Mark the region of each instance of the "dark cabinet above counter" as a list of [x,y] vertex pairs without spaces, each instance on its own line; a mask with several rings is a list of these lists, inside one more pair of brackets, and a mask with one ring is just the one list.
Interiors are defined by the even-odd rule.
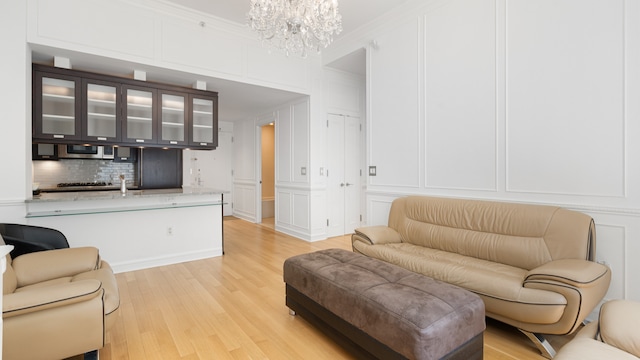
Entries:
[[218,94],[214,92],[72,70],[33,64],[33,143],[83,144],[173,148],[216,149],[218,142]]

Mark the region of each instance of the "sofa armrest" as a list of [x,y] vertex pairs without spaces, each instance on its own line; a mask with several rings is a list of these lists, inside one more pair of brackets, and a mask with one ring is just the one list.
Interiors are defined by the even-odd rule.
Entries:
[[610,269],[604,265],[586,260],[574,259],[563,259],[549,262],[529,271],[524,282],[525,284],[530,281],[541,282],[549,281],[555,283],[563,283],[577,288],[590,287],[597,283],[599,279],[605,279],[610,272]]
[[361,241],[371,245],[393,243],[400,243],[402,240],[401,235],[394,229],[387,226],[369,226],[355,229],[355,232],[352,236],[352,243],[356,241]]
[[91,271],[97,268],[100,264],[100,260],[97,247],[79,247],[77,248],[57,249],[26,254],[17,257],[13,260],[12,265],[16,275],[17,281],[17,286],[21,287],[57,278],[73,276],[87,271]]
[[102,296],[102,289],[100,281],[91,279],[55,285],[39,287],[15,293],[5,294],[3,297],[3,318],[7,318],[24,314],[65,306],[90,300],[97,296]]

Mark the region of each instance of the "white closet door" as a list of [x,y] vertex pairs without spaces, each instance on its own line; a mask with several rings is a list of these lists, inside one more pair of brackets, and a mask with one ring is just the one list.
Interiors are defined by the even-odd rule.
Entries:
[[328,202],[328,226],[327,233],[329,237],[342,235],[350,233],[360,224],[360,168],[359,163],[360,153],[360,122],[359,118],[330,114],[328,114],[328,153],[327,170]]

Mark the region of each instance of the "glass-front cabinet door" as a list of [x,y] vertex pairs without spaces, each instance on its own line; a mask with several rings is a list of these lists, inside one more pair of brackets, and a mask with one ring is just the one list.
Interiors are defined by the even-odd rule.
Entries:
[[120,108],[121,97],[120,96],[120,84],[87,79],[83,79],[83,118],[82,122],[83,126],[83,138],[97,143],[102,142],[116,142],[120,140],[121,129]]
[[122,141],[134,143],[141,145],[149,143],[157,143],[157,113],[155,105],[157,101],[157,91],[153,89],[124,85],[123,90],[124,113],[123,132]]
[[183,93],[173,93],[160,91],[161,102],[160,115],[159,143],[163,144],[178,145],[182,145],[187,143],[187,96]]
[[217,136],[218,132],[217,115],[217,98],[192,95],[190,98],[191,110],[191,119],[190,123],[191,127],[191,135],[189,143],[195,148],[200,147],[214,148],[217,147]]
[[34,104],[33,123],[34,137],[40,139],[65,140],[81,139],[81,125],[80,121],[81,105],[81,88],[80,90],[81,81],[79,77],[69,76],[60,74],[41,72],[38,71],[34,73],[34,85],[33,92]]

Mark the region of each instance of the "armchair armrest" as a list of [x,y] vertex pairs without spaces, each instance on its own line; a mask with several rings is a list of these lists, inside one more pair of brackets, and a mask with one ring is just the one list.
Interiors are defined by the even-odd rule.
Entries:
[[625,351],[637,357],[640,357],[640,335],[637,331],[638,324],[640,323],[640,302],[627,300],[612,300],[607,302],[601,307],[599,319],[600,338],[603,342]]
[[355,232],[352,236],[352,242],[359,241],[372,245],[380,244],[395,243],[400,243],[402,240],[401,235],[395,230],[387,226],[369,226],[355,229]]
[[13,260],[12,265],[16,275],[18,288],[20,287],[62,277],[67,277],[98,268],[100,260],[97,248],[91,247],[79,247],[75,248],[60,249],[31,253],[19,256]]
[[87,301],[97,296],[102,296],[102,289],[100,281],[91,279],[78,281],[56,285],[39,287],[15,293],[5,294],[3,297],[3,318],[7,318],[27,313],[30,313]]
[[529,271],[524,281],[525,284],[530,281],[540,282],[563,283],[577,288],[590,287],[600,279],[608,278],[610,269],[604,265],[586,260],[574,259],[563,259],[549,262]]

